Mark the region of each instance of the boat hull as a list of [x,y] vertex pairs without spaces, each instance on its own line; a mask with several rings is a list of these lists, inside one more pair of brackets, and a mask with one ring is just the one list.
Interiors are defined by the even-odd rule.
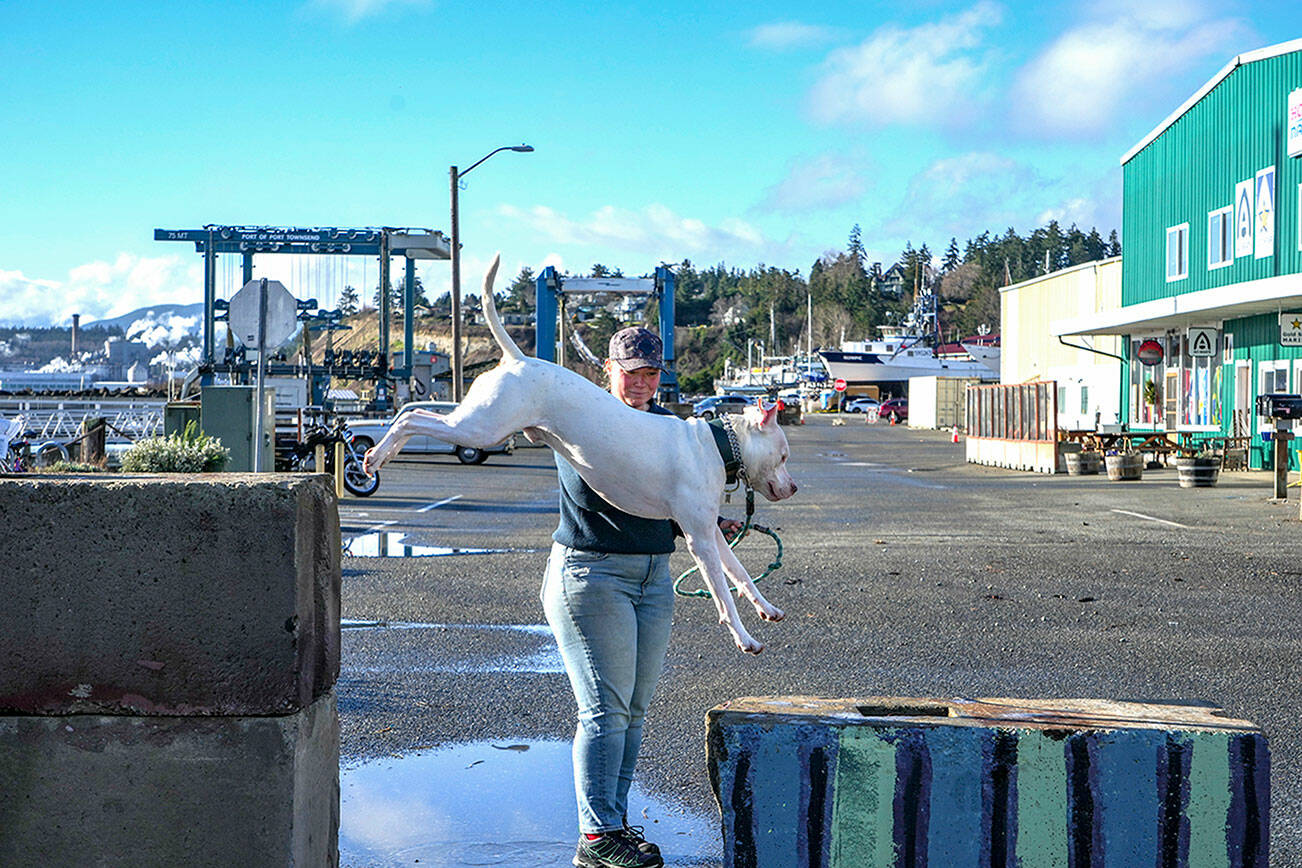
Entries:
[[844,380],[850,384],[895,383],[904,382],[913,377],[930,376],[997,379],[999,374],[979,362],[968,360],[943,360],[938,358],[913,356],[891,360],[882,354],[825,350],[819,352],[830,377]]

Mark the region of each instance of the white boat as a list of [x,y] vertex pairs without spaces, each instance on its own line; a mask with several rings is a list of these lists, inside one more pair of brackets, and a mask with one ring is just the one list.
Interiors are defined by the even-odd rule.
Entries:
[[[912,377],[933,376],[976,378],[996,381],[999,376],[998,346],[994,347],[993,364],[989,353],[981,361],[963,344],[940,345],[934,334],[935,312],[935,296],[927,295],[921,298],[902,326],[880,326],[881,337],[877,340],[843,341],[838,350],[817,350],[831,378],[845,380],[847,384],[902,383]],[[985,346],[997,341],[997,337],[981,336],[969,340]]]
[[998,374],[1000,370],[1001,356],[1001,348],[998,335],[986,335],[960,341],[962,348],[975,360],[990,368],[994,373]]
[[828,376],[823,366],[817,360],[790,356],[763,356],[758,365],[733,366],[730,360],[725,360],[724,374],[713,382],[716,394],[739,393],[763,393],[825,382]]

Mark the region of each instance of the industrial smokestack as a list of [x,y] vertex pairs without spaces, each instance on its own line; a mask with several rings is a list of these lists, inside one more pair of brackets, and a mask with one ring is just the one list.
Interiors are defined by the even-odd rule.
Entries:
[[78,340],[80,314],[72,314],[71,342],[71,355],[72,359],[76,359]]

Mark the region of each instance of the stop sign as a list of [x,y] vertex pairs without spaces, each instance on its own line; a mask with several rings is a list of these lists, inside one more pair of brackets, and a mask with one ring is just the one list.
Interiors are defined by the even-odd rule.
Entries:
[[[248,281],[231,299],[229,306],[229,325],[236,338],[248,348],[258,350],[259,323],[261,307],[261,279]],[[265,335],[268,350],[275,349],[295,333],[297,327],[297,304],[294,298],[280,281],[267,280],[266,329]]]
[[838,392],[844,392],[847,387],[847,383],[845,379],[839,378],[834,381],[834,390]]

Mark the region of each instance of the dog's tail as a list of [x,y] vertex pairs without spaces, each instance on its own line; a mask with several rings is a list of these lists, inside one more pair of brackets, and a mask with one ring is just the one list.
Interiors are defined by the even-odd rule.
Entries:
[[493,286],[500,261],[500,251],[494,258],[484,278],[482,300],[489,328],[494,338],[502,350],[505,358],[516,359],[522,359],[526,356],[513,341],[503,326],[495,306],[493,291]]

